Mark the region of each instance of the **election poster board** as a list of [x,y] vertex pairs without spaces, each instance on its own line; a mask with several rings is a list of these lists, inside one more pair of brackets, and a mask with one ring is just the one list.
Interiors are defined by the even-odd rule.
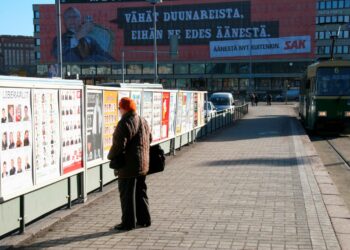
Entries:
[[195,128],[199,126],[199,109],[198,104],[199,106],[199,101],[198,97],[199,93],[195,92],[197,93],[193,93],[193,95],[194,101],[193,99],[194,107],[194,126]]
[[188,93],[184,92],[183,93],[182,100],[182,104],[181,108],[182,110],[181,133],[186,133],[188,129],[188,125],[189,121],[188,122],[189,116],[189,107],[187,107],[188,103],[187,101],[188,99]]
[[102,141],[103,115],[102,110],[103,101],[102,90],[88,90],[86,94],[86,123],[87,145],[87,161],[90,166],[93,162],[100,161],[103,159]]
[[[142,104],[143,109],[142,114],[143,117],[147,122],[152,132],[153,130],[153,93],[149,91],[145,91],[143,95],[143,106]],[[154,141],[154,138],[153,139]]]
[[176,135],[180,135],[182,131],[182,123],[183,105],[184,94],[183,92],[179,92],[178,94],[177,101],[176,121]]
[[103,149],[104,159],[106,160],[111,147],[113,142],[113,134],[117,125],[118,121],[118,106],[117,102],[118,98],[118,91],[113,91],[107,90],[103,92],[103,103],[104,107],[103,112],[104,118],[103,145]]
[[162,119],[162,93],[160,92],[153,92],[153,117],[152,121],[153,121],[152,129],[152,133],[153,141],[157,141],[161,139],[161,135]]
[[135,102],[137,107],[137,112],[139,115],[143,115],[141,114],[142,110],[142,95],[141,91],[132,91],[131,94],[131,100],[132,98]]
[[81,115],[82,99],[82,90],[72,89],[74,90],[61,90],[60,93],[61,120],[61,143],[62,149],[61,158],[63,174],[66,174],[79,169],[83,167],[83,157],[82,134],[82,119]]
[[2,146],[0,155],[1,169],[1,190],[2,196],[6,196],[22,192],[33,186],[32,152],[32,128],[31,105],[31,89],[4,88],[0,88],[0,106],[2,113],[0,132],[2,136]]
[[169,110],[169,130],[168,134],[169,138],[175,137],[176,131],[176,117],[177,93],[173,92],[170,93]]
[[34,165],[36,181],[36,184],[42,184],[59,177],[61,175],[60,162],[60,131],[59,122],[60,116],[59,112],[58,91],[57,89],[33,89],[33,108],[34,130]]
[[200,123],[199,121],[200,126],[204,126],[205,124],[205,113],[204,106],[205,100],[204,102],[205,98],[205,94],[204,92],[200,92],[199,95],[199,105],[198,103],[199,111],[199,119]]
[[187,120],[186,129],[187,127],[186,133],[194,128],[194,107],[193,98],[193,94],[194,93],[190,92],[185,93],[187,94],[186,113],[188,116],[187,115]]
[[163,92],[162,101],[162,120],[161,135],[161,139],[165,139],[168,138],[169,132],[169,124],[170,106],[170,93],[168,92]]

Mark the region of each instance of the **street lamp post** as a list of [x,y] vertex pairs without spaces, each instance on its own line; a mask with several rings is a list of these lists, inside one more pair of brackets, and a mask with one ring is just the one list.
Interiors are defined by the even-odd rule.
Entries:
[[156,4],[158,3],[162,3],[162,0],[145,0],[153,5],[153,22],[154,38],[153,42],[154,48],[154,83],[157,83],[158,81],[158,70],[157,66],[158,64],[158,60],[157,41],[157,23]]
[[61,78],[63,78],[63,74],[62,57],[62,42],[61,33],[62,29],[61,24],[61,9],[60,0],[55,0],[56,2],[56,12],[57,16],[56,20],[57,24],[57,52],[58,70],[58,76]]

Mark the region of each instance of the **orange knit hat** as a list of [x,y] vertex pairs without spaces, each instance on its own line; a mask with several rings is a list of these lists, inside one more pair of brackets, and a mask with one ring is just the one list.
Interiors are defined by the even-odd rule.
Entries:
[[127,111],[127,112],[131,111],[135,112],[137,109],[135,101],[133,99],[126,97],[122,98],[119,102],[119,107]]

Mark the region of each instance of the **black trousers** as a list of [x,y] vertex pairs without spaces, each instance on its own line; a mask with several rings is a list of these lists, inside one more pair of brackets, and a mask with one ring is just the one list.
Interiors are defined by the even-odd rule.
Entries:
[[140,176],[133,178],[122,178],[118,179],[118,187],[120,195],[121,208],[122,212],[122,217],[121,219],[122,223],[125,227],[134,228],[136,227],[136,223],[140,225],[151,224],[151,219],[149,209],[149,205],[147,193],[147,186],[145,182],[147,176]]

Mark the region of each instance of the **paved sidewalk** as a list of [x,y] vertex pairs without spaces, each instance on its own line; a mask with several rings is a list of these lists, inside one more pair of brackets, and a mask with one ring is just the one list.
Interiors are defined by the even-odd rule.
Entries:
[[314,174],[315,169],[309,157],[315,157],[309,149],[305,147],[305,137],[295,117],[291,106],[278,105],[269,107],[251,107],[249,115],[230,128],[225,129],[194,145],[185,149],[169,162],[164,173],[151,176],[148,180],[152,220],[152,226],[118,234],[110,229],[119,222],[121,214],[117,190],[84,207],[65,220],[55,225],[47,232],[25,245],[20,246],[21,249],[162,249],[229,249],[340,249],[339,244]]

